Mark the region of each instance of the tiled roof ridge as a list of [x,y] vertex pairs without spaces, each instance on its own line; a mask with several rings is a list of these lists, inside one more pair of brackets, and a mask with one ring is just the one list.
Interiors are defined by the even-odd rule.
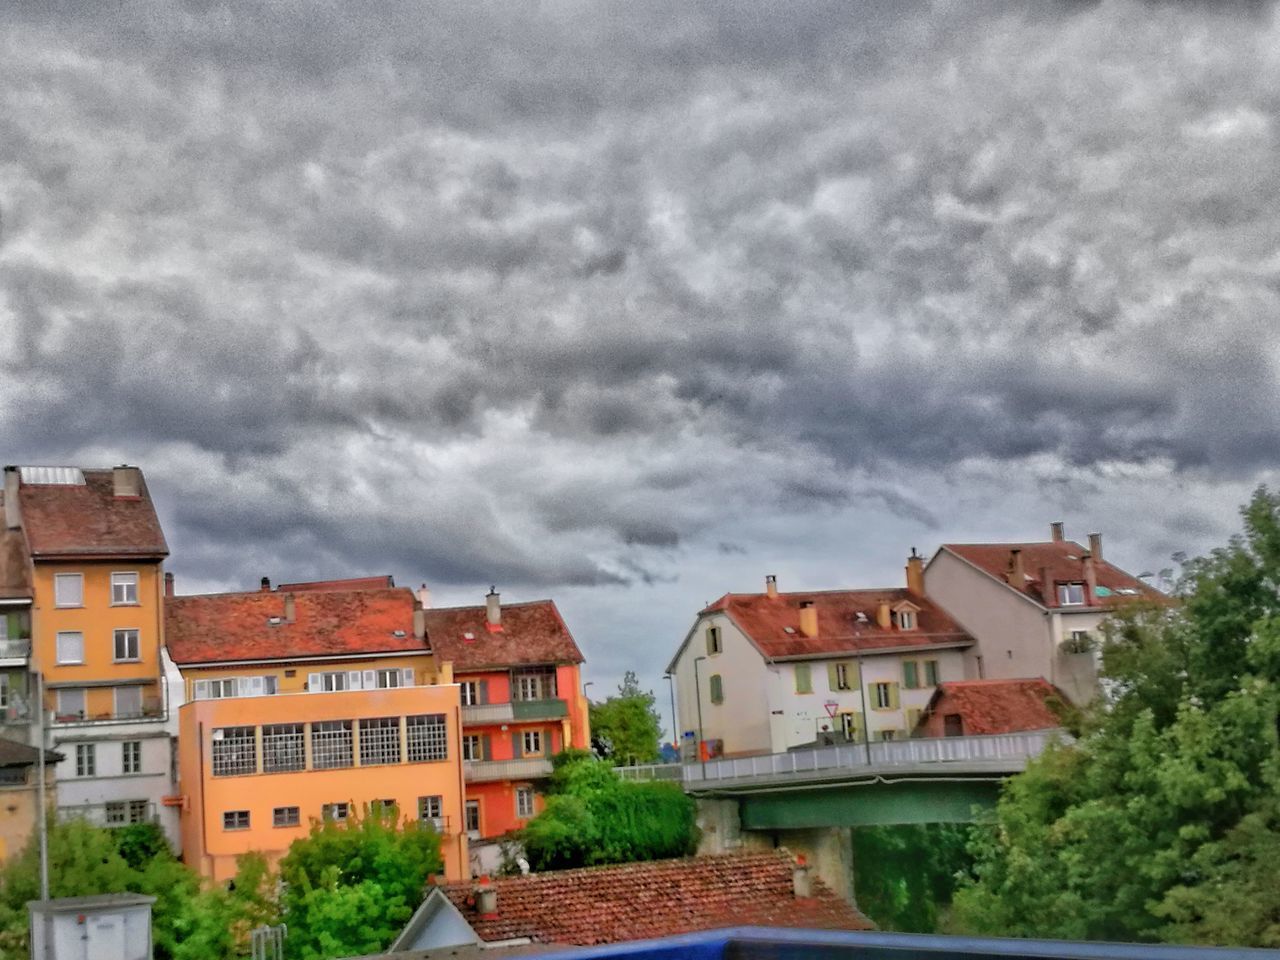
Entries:
[[[425,609],[428,614],[434,611],[443,612],[452,612],[466,610],[486,611],[486,604],[465,604],[449,606],[432,606]],[[544,599],[508,602],[503,600],[500,605],[503,610],[516,607],[532,606],[542,604],[554,604],[554,600],[550,598]]]
[[951,688],[960,687],[1000,685],[1042,685],[1052,687],[1050,681],[1043,677],[1027,677],[1025,678],[989,678],[942,681],[937,685]]
[[[293,591],[249,589],[245,590],[195,594],[182,594],[166,597],[164,602],[210,599],[218,599],[230,597],[275,597],[282,598]],[[411,588],[398,586],[392,587],[383,587],[353,588],[349,590],[295,591],[299,594],[324,594],[330,596],[337,594],[350,593],[366,594],[379,591],[415,593]]]
[[[794,862],[794,856],[785,848],[773,848],[765,850],[738,850],[709,854],[620,863],[600,864],[552,870],[547,870],[512,876],[492,876],[491,881],[496,884],[531,882],[540,879],[550,881],[582,875],[588,876],[612,872],[635,872],[671,870],[691,864],[708,864],[713,862],[717,865],[728,860],[781,860],[790,863]],[[469,889],[475,886],[476,880],[466,881],[457,881],[444,885],[450,888]]]

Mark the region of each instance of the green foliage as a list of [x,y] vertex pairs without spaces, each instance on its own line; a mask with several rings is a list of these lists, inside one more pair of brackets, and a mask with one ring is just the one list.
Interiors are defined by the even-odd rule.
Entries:
[[1002,935],[1276,946],[1280,941],[1280,744],[1277,739],[1280,687],[1280,497],[1262,489],[1244,510],[1245,535],[1185,566],[1178,608],[1134,608],[1117,617],[1106,629],[1102,666],[1108,699],[1084,725],[1085,734],[1075,747],[1050,750],[1007,784],[997,808],[997,830],[973,834],[974,878],[955,895],[956,919],[972,932]]
[[924,824],[858,828],[852,831],[858,908],[873,919],[881,929],[917,933],[932,933],[938,929],[938,908],[950,902],[958,877],[969,869],[973,859],[968,849],[969,827],[955,824]]
[[615,763],[631,765],[656,762],[659,756],[659,744],[661,736],[660,718],[655,708],[655,694],[641,690],[635,672],[627,671],[616,695],[611,696],[601,703],[590,703],[590,722],[593,743],[601,756]]
[[609,765],[581,751],[556,757],[545,809],[518,834],[530,864],[535,870],[560,869],[587,865],[648,860],[690,855],[696,850],[698,835],[695,823],[696,805],[676,784],[661,782],[631,782],[621,780]]
[[420,904],[427,876],[442,870],[439,835],[414,821],[400,826],[397,810],[374,807],[343,822],[314,823],[309,836],[294,842],[279,867],[284,884],[283,915],[291,931],[286,943],[290,956],[312,960],[374,952],[386,947]]

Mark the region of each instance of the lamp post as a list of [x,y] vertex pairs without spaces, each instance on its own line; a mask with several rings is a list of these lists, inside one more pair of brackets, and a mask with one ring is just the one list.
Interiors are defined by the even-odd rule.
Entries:
[[669,681],[669,687],[671,703],[671,719],[673,731],[673,745],[679,751],[680,740],[676,712],[674,692],[674,678],[672,673],[666,673],[663,678]]
[[584,699],[587,699],[587,688],[592,685],[593,685],[594,681],[588,681],[583,684],[582,688]]
[[700,699],[700,681],[698,669],[698,663],[708,658],[704,656],[694,657],[695,687],[695,698],[697,710],[698,732],[697,755],[702,767],[703,778],[705,781],[705,759],[703,754],[704,738],[702,715]]
[[863,709],[863,737],[866,760],[869,771],[871,764],[871,755],[869,737],[869,706],[866,694],[866,689],[863,677],[863,668],[862,653],[859,648],[857,656],[860,698]]
[[37,735],[38,739],[38,823],[40,886],[40,895],[42,900],[47,901],[49,896],[48,823],[48,812],[46,806],[46,761],[45,757],[46,737],[43,676],[41,672],[37,672],[35,676],[36,694],[35,703],[38,713]]

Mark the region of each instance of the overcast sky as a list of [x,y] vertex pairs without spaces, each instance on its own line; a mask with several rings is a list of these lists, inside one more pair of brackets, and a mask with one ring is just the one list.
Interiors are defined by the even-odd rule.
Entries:
[[391,573],[404,585],[430,584],[438,603],[478,602],[491,583],[509,600],[555,597],[587,656],[594,697],[632,668],[666,700],[660,674],[701,603],[779,575],[782,589],[899,585],[906,553],[951,540],[1043,538],[1056,518],[1077,538],[1101,529],[1109,557],[1138,574],[1215,545],[1237,528],[1236,508],[1259,482],[1275,482],[1280,439],[1280,27],[1272,4],[1213,2],[644,2],[94,2],[10,3],[0,46],[0,443],[5,463],[141,464],[161,510],[181,593],[327,576]]

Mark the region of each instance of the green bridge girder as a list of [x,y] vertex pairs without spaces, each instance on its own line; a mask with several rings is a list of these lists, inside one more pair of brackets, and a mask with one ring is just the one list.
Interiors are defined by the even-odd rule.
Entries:
[[986,779],[947,779],[856,782],[817,788],[736,793],[742,830],[769,831],[831,827],[856,827],[947,822],[972,822],[990,817],[999,794],[1001,778]]

